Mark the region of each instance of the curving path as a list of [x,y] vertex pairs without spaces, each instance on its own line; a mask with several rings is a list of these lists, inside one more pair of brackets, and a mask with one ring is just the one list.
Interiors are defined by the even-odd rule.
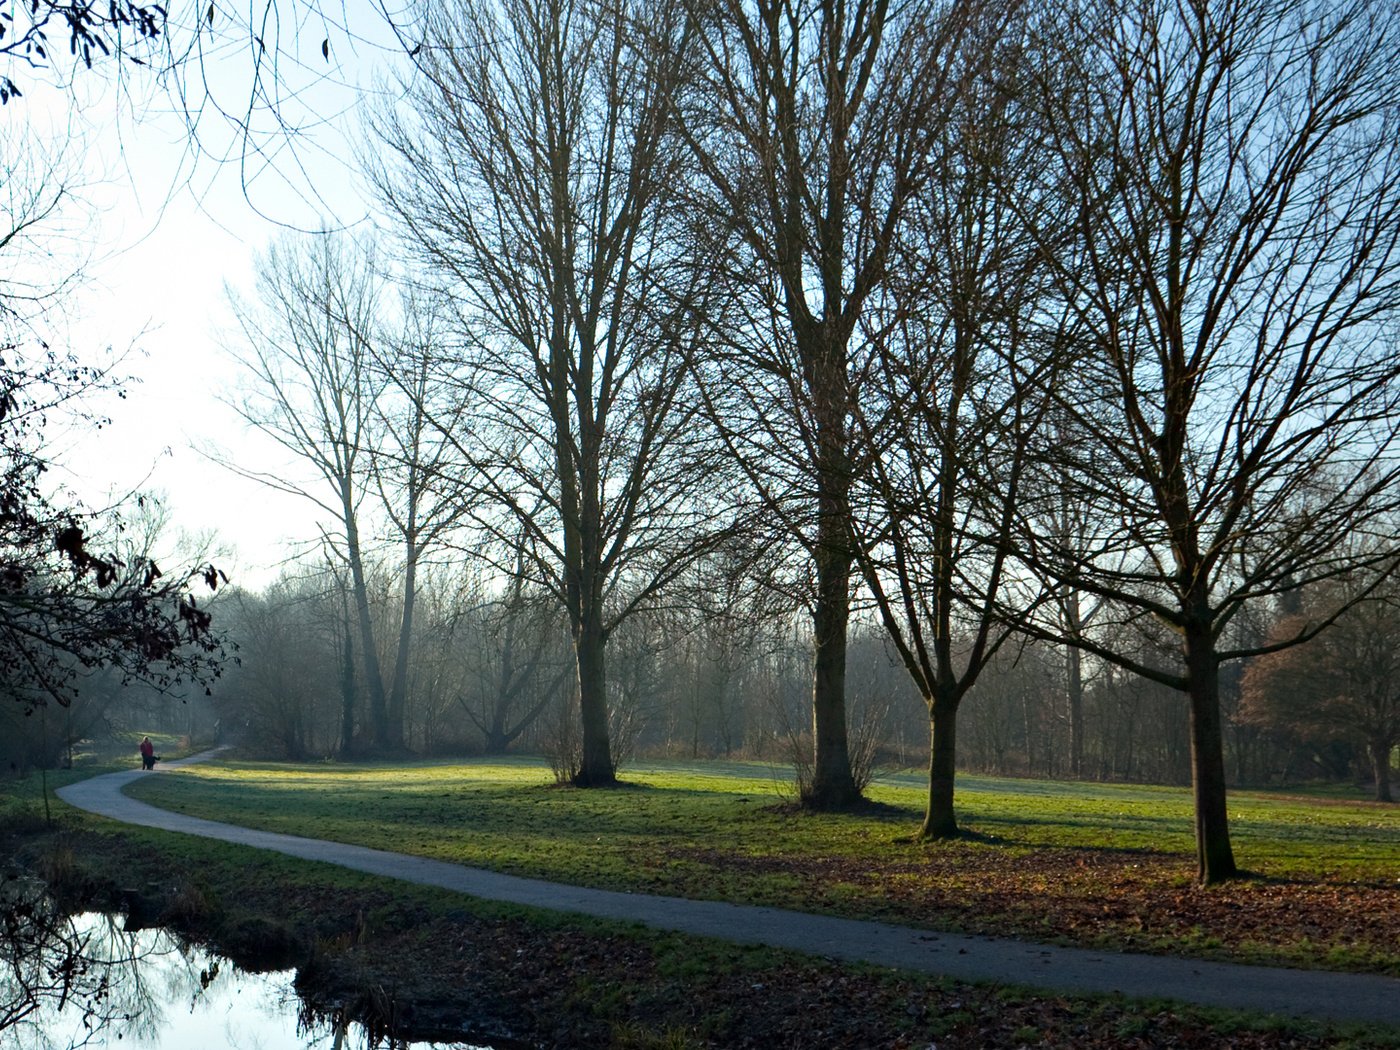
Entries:
[[[1041,945],[1017,940],[949,934],[876,922],[843,919],[763,907],[584,888],[496,873],[445,862],[351,845],[245,828],[162,810],[124,795],[123,787],[144,773],[135,770],[99,776],[63,787],[56,794],[70,805],[118,821],[225,841],[497,901],[636,923],[656,929],[793,950],[812,955],[975,981],[988,981],[1065,993],[1118,994],[1324,1020],[1373,1022],[1400,1026],[1400,980],[1379,976],[1306,971]],[[162,764],[162,771],[213,757],[216,751]]]

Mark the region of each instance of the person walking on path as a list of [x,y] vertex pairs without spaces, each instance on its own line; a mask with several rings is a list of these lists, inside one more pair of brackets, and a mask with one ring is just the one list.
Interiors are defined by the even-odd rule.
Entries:
[[139,746],[142,762],[142,770],[153,770],[156,759],[153,744],[148,736],[143,738]]

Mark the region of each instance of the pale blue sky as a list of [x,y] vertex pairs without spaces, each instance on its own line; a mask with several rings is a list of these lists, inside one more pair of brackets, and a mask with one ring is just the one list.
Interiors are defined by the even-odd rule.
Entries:
[[[0,112],[0,119],[30,143],[38,130],[63,139],[72,130],[63,155],[82,183],[63,226],[49,243],[56,255],[39,263],[55,272],[70,259],[88,255],[86,282],[62,303],[68,341],[86,358],[107,347],[135,347],[126,369],[141,380],[128,386],[126,398],[107,407],[113,426],[63,450],[67,479],[93,503],[101,502],[109,485],[121,490],[139,485],[164,494],[176,527],[196,533],[215,529],[232,552],[221,560],[236,580],[254,588],[268,581],[297,541],[315,537],[315,520],[308,505],[249,482],[201,457],[192,446],[214,444],[257,469],[297,471],[268,441],[250,433],[219,399],[237,389],[237,368],[222,350],[220,333],[232,330],[224,283],[250,288],[254,255],[285,226],[309,228],[363,220],[369,208],[352,168],[358,101],[389,61],[393,42],[382,16],[366,3],[336,17],[369,39],[353,41],[337,23],[283,31],[284,116],[301,130],[286,141],[266,136],[269,160],[244,163],[242,144],[230,136],[227,123],[207,114],[199,122],[207,150],[228,159],[191,155],[185,119],[167,96],[130,82],[131,96],[96,76],[60,90],[38,83]],[[215,98],[230,108],[247,95],[248,55],[236,49],[207,64]],[[319,53],[322,39],[329,39],[330,61]]]

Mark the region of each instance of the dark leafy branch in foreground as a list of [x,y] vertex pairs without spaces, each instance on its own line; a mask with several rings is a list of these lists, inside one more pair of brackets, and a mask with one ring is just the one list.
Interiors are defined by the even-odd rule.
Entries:
[[[125,0],[78,0],[64,3],[51,0],[0,0],[0,54],[36,69],[50,68],[61,61],[65,36],[68,55],[90,70],[94,61],[116,56],[141,66],[148,63],[132,49],[143,50],[162,41],[167,19],[166,8],[158,4],[143,4]],[[22,95],[20,88],[8,73],[0,73],[0,105]]]
[[[204,682],[217,675],[221,646],[211,631],[211,616],[195,597],[195,588],[215,589],[225,578],[212,564],[166,575],[148,554],[119,555],[109,550],[124,529],[119,515],[57,505],[42,481],[47,470],[42,431],[51,414],[72,405],[84,392],[113,385],[106,374],[51,353],[31,366],[11,347],[0,353],[0,679],[8,696],[31,710],[52,700],[66,706],[74,699],[86,674],[101,667],[116,670],[125,681],[142,680],[163,689],[190,681]],[[80,420],[100,428],[106,421],[79,413]]]

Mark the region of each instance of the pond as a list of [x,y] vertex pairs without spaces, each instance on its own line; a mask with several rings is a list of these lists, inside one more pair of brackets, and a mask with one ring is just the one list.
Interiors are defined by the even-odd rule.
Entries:
[[364,1050],[375,1047],[397,1050],[498,1050],[519,1044],[411,1041],[387,1038],[340,1010],[307,1004],[294,989],[295,971],[247,972],[234,963],[162,929],[126,929],[122,916],[97,913],[63,916],[46,897],[8,893],[0,926],[0,1044],[6,1050],[66,1050],[121,1047],[125,1050],[307,1050]]

